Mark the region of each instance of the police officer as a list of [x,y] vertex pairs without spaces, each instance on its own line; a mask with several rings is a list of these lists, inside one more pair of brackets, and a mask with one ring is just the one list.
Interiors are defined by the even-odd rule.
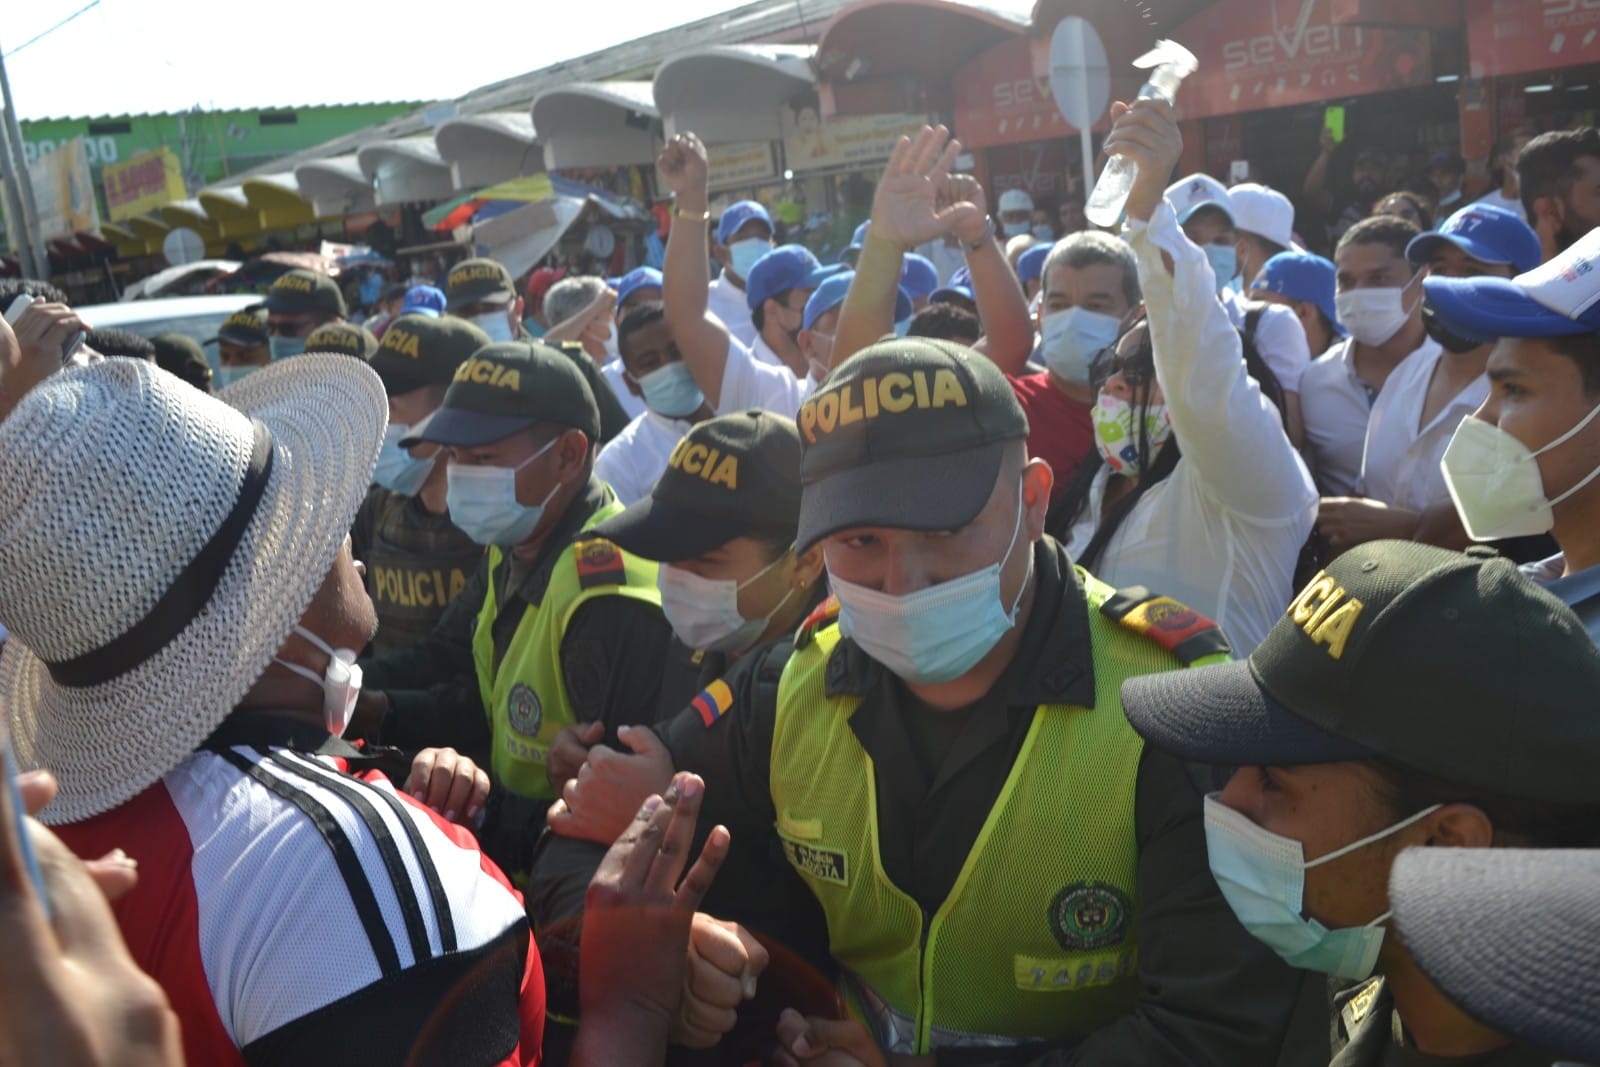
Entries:
[[[868,1041],[858,1024],[811,1022],[809,1049],[853,1037],[859,1048],[915,1055],[962,1044],[1072,1046],[1083,1063],[1247,1063],[1276,1052],[1295,993],[1286,971],[1239,929],[1206,873],[1196,783],[1177,760],[1144,748],[1122,715],[1116,693],[1122,678],[1220,656],[1228,647],[1216,627],[1182,606],[1140,591],[1120,595],[1072,566],[1062,547],[1042,534],[1052,476],[1047,464],[1026,456],[1027,422],[1002,372],[971,350],[945,342],[905,338],[877,343],[841,365],[799,411],[802,493],[796,549],[821,548],[838,609],[803,626],[784,671],[774,717],[732,715],[717,750],[705,753],[705,777],[750,807],[740,827],[775,844],[826,913],[832,958],[845,974],[840,988],[873,1030]],[[1018,1047],[990,1058],[1008,1060],[1032,1054]],[[761,891],[728,884],[726,894]]]
[[370,364],[382,380],[389,402],[389,423],[373,476],[373,484],[351,528],[355,556],[366,564],[365,582],[377,612],[380,627],[370,647],[379,656],[408,647],[427,637],[480,564],[485,549],[450,521],[447,496],[447,458],[444,447],[427,442],[404,448],[398,443],[442,404],[447,388],[460,365],[490,341],[482,331],[461,319],[413,314],[393,319]]
[[[715,751],[729,715],[771,716],[795,629],[823,597],[821,549],[794,552],[800,502],[800,441],[792,419],[749,410],[700,422],[679,442],[652,494],[593,528],[627,552],[657,562],[663,610],[676,635],[653,725],[620,730],[621,750],[595,744],[573,775],[570,748],[562,793],[549,818],[553,832],[541,841],[527,895],[530,915],[541,932],[577,913],[604,850],[620,835],[646,796],[666,790],[675,766],[698,767],[703,746]],[[819,910],[805,887],[770,849],[770,835],[758,832],[745,842],[735,835],[720,880],[739,892],[710,896],[694,923],[690,966],[698,972],[673,1032],[678,1043],[700,1048],[717,1043],[744,1000],[743,986],[710,964],[727,953],[758,975],[768,957],[750,930],[817,962],[826,960],[826,937]],[[718,824],[743,826],[745,803],[730,779],[707,791],[717,798],[715,811],[703,810],[702,831]],[[753,1059],[770,1036],[780,1004],[774,1001],[763,1012],[746,1012],[736,1041]],[[562,1001],[560,977],[549,983],[554,1004]],[[576,730],[567,731],[568,746],[581,742]],[[729,864],[740,872],[729,880]]]
[[[493,341],[534,341],[523,324],[524,302],[506,268],[495,259],[475,258],[457,263],[446,276],[445,288],[447,313],[466,319],[485,331]],[[625,428],[631,420],[594,361],[587,357],[579,345],[563,344],[552,346],[572,360],[582,374],[594,397],[600,419],[599,445],[607,443]]]
[[280,275],[270,286],[265,303],[267,314],[267,330],[272,360],[286,358],[306,351],[308,339],[317,328],[331,322],[342,321],[347,313],[345,301],[338,285],[331,277],[311,270],[295,269]]
[[[1520,576],[1515,565],[1482,548],[1463,554],[1406,542],[1384,541],[1357,547],[1331,563],[1302,590],[1248,661],[1132,680],[1122,688],[1125,713],[1148,744],[1185,758],[1240,769],[1203,805],[1210,868],[1239,921],[1293,965],[1359,983],[1334,999],[1332,1064],[1341,1067],[1472,1063],[1476,1067],[1547,1066],[1552,1054],[1488,1030],[1453,1004],[1418,966],[1404,940],[1389,936],[1391,865],[1410,848],[1600,847],[1600,725],[1584,695],[1600,691],[1600,653],[1570,609]],[[1520,923],[1514,909],[1496,921]]]
[[362,325],[340,321],[328,323],[318,327],[306,338],[306,351],[341,354],[368,362],[377,350],[379,342],[375,336]]
[[218,371],[213,384],[218,391],[271,361],[271,354],[264,306],[255,305],[233,313],[224,322],[217,335],[206,344],[216,343],[218,350]]
[[614,743],[616,726],[637,721],[639,709],[653,707],[670,630],[660,611],[655,567],[592,535],[592,525],[622,510],[609,488],[591,476],[600,421],[592,395],[570,359],[544,345],[509,342],[484,346],[456,370],[441,407],[398,442],[402,448],[425,442],[450,449],[446,498],[452,522],[489,551],[471,580],[425,641],[366,665],[367,694],[358,710],[357,731],[409,750],[434,745],[439,737],[454,737],[459,748],[487,754],[499,801],[491,800],[481,838],[487,851],[509,872],[525,873],[533,837],[553,796],[545,768],[551,742],[563,727],[579,722],[602,722]]

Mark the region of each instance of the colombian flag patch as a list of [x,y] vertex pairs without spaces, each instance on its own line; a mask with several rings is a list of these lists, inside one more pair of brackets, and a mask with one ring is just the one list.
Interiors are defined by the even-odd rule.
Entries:
[[733,702],[733,694],[725,681],[718,679],[703,690],[691,701],[691,705],[697,710],[705,726],[709,728],[728,711]]

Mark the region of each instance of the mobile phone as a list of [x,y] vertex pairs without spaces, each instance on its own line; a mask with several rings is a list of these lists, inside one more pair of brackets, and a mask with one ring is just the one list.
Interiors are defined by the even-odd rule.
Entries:
[[48,894],[26,824],[26,817],[16,778],[16,769],[8,750],[0,751],[0,762],[5,763],[5,777],[12,823],[22,857],[30,878],[47,917],[51,910]]
[[1331,135],[1335,143],[1341,143],[1345,138],[1345,127],[1346,111],[1343,106],[1330,106],[1324,109],[1324,126]]
[[1249,181],[1249,164],[1247,160],[1235,160],[1230,163],[1229,186]]
[[[35,302],[35,298],[24,292],[15,298],[5,313],[5,320],[8,325],[14,325],[27,308]],[[60,362],[64,365],[68,363],[85,341],[86,335],[85,331],[79,329],[63,345]]]

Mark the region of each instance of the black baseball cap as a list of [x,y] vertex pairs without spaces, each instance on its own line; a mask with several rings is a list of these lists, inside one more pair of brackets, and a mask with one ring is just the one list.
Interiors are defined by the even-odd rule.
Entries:
[[155,361],[158,367],[186,381],[203,391],[209,391],[212,377],[212,371],[201,347],[193,338],[177,333],[162,333],[149,338],[156,352]]
[[489,444],[544,422],[583,430],[592,442],[599,438],[600,418],[593,394],[574,363],[561,352],[539,343],[501,342],[480,349],[458,367],[440,408],[420,423],[399,443],[405,447],[426,441],[452,447],[472,447]]
[[266,311],[288,314],[315,312],[328,313],[342,317],[346,316],[346,307],[342,292],[332,277],[311,270],[295,269],[287,272],[277,278],[270,287],[265,302]]
[[491,344],[491,339],[482,329],[464,319],[407,313],[391,322],[369,363],[383,382],[387,396],[399,396],[430,385],[448,385],[453,381],[456,370],[478,350]]
[[378,348],[378,339],[362,325],[340,321],[327,323],[317,328],[308,336],[305,351],[309,353],[328,353],[345,355],[365,361],[369,361]]
[[1593,950],[1600,933],[1600,849],[1558,849],[1413,847],[1400,852],[1391,869],[1389,894],[1396,926],[1408,952],[1428,978],[1467,1013],[1501,1033],[1550,1050],[1541,1063],[1565,1057],[1600,1063],[1600,959]]
[[674,448],[666,469],[650,494],[594,528],[594,533],[649,561],[672,562],[698,557],[740,536],[764,535],[793,538],[800,516],[800,436],[793,420],[764,411],[752,410],[715,417],[693,426]]
[[1559,803],[1600,803],[1600,717],[1591,705],[1600,688],[1600,651],[1569,607],[1522,577],[1516,565],[1481,547],[1459,553],[1410,542],[1384,541],[1358,546],[1341,556],[1309,582],[1247,660],[1129,679],[1121,689],[1125,714],[1148,743],[1189,760],[1220,765],[1294,765],[1380,758],[1447,781],[1509,797]]
[[841,365],[800,408],[796,421],[802,442],[801,478],[803,485],[798,540],[799,551],[834,532],[855,527],[875,526],[924,531],[956,530],[970,523],[992,495],[1005,448],[1028,435],[1028,421],[1005,376],[991,361],[961,344],[925,338],[889,338],[872,345]]
[[243,346],[266,346],[270,343],[266,322],[265,305],[257,304],[235,312],[227,317],[216,335],[205,343],[210,344],[223,341]]
[[506,304],[513,302],[517,295],[513,280],[507,268],[497,261],[489,258],[475,258],[462,261],[450,269],[445,282],[447,310],[454,312],[464,307],[483,302]]

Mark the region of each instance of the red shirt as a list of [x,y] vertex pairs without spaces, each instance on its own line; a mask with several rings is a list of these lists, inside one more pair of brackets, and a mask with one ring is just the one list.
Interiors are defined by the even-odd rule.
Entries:
[[1072,398],[1052,383],[1048,371],[1007,377],[1027,417],[1030,429],[1026,444],[1030,457],[1044,459],[1054,472],[1053,501],[1072,480],[1079,466],[1095,446],[1090,406]]

